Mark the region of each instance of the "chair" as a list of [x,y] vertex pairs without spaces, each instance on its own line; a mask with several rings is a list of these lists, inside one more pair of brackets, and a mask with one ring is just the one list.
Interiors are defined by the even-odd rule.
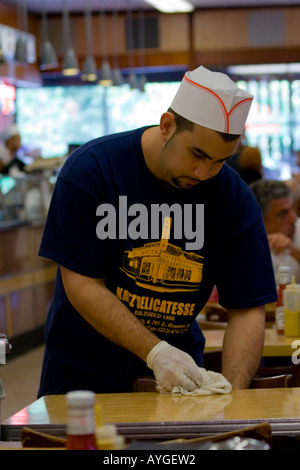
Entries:
[[221,330],[226,329],[227,325],[227,323],[225,322],[214,321],[208,320],[197,320],[197,324],[198,324],[202,331],[205,330]]
[[291,386],[296,387],[300,386],[300,370],[299,365],[294,364],[286,365],[265,365],[261,364],[257,370],[256,377],[266,377],[284,375],[292,375]]
[[[250,386],[251,389],[274,388],[287,388],[292,386],[292,381],[293,377],[292,374],[284,374],[280,375],[267,377],[255,377],[252,382]],[[141,376],[136,379],[134,385],[134,392],[156,392],[156,381],[154,377],[148,376]]]
[[204,309],[205,317],[207,321],[227,322],[228,318],[228,310],[216,304],[207,304]]
[[209,370],[220,373],[222,369],[222,349],[212,349],[214,350],[204,351],[203,358],[203,367],[207,370]]
[[284,374],[280,375],[267,377],[255,377],[252,382],[250,387],[251,389],[280,388],[287,388],[292,386],[292,382],[293,378],[292,374]]
[[150,376],[141,376],[136,379],[134,385],[134,392],[156,392],[156,381],[154,377]]

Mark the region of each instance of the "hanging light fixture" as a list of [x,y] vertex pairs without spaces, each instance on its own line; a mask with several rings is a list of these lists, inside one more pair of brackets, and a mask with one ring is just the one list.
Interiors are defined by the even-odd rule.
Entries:
[[63,26],[64,48],[64,55],[63,72],[62,70],[63,75],[70,76],[77,75],[79,72],[78,62],[75,51],[71,45],[70,36],[70,30],[69,15],[67,5],[67,0],[64,0],[63,5],[64,5],[63,14]]
[[0,26],[0,66],[4,64],[5,64],[6,61],[5,58],[3,50],[2,39],[2,30]]
[[145,86],[147,82],[147,79],[145,74],[143,74],[139,76],[138,85],[138,87],[141,92],[145,92]]
[[104,61],[101,68],[100,73],[100,78],[99,82],[102,86],[107,87],[112,85],[113,84],[112,73],[109,62],[108,61]]
[[[138,26],[138,31],[139,49],[140,53],[139,54],[139,64],[142,69],[145,65],[144,54],[145,56],[145,29],[144,14],[141,10],[139,13]],[[145,92],[145,85],[147,81],[145,74],[141,74],[139,78],[138,87],[141,92]]]
[[102,66],[100,70],[100,75],[99,84],[100,84],[105,87],[111,86],[113,84],[112,73],[108,59],[107,52],[106,32],[106,28],[105,15],[104,8],[101,8],[100,13],[100,23],[101,41],[103,53],[103,59]]
[[40,63],[40,69],[43,70],[53,69],[58,67],[58,62],[57,58],[56,53],[52,44],[48,38],[48,31],[47,16],[46,9],[45,0],[43,0],[42,24],[42,35],[43,39],[41,52]]
[[113,64],[114,64],[112,72],[113,85],[115,86],[119,86],[123,85],[124,82],[122,74],[119,68],[118,51],[118,34],[119,30],[118,25],[118,10],[114,10],[113,13],[113,29],[114,49]]
[[[132,89],[138,89],[138,83],[137,76],[134,70],[134,55],[133,50],[134,46],[133,35],[133,25],[131,7],[129,6],[127,10],[126,17],[127,15],[127,32],[128,38],[129,60],[129,66],[131,70],[128,76],[128,82],[131,90]],[[130,0],[128,0],[128,5],[130,2]]]
[[190,12],[194,10],[195,9],[194,5],[190,2],[186,0],[143,0],[158,10],[165,13],[177,13]]
[[116,86],[120,86],[124,84],[124,80],[120,69],[118,68],[114,68],[112,71],[112,75],[113,85]]
[[26,0],[18,0],[18,27],[20,31],[20,34],[17,40],[15,49],[14,60],[18,62],[22,62],[27,63],[28,59],[27,40],[26,34],[28,31],[27,10],[26,5]]
[[85,81],[96,81],[98,76],[96,62],[93,56],[92,51],[92,30],[91,13],[90,9],[89,0],[86,0],[85,18],[86,38],[87,55],[84,63],[81,78]]

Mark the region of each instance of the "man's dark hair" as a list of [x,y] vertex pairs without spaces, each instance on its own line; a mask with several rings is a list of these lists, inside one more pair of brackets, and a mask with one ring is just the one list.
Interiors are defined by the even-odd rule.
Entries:
[[[191,132],[192,132],[194,125],[194,123],[178,114],[170,107],[167,112],[171,112],[174,115],[175,119],[176,128],[175,133],[178,133],[187,130]],[[229,134],[218,131],[215,131],[226,141],[233,141],[239,138],[240,136],[241,135]]]
[[168,111],[174,115],[175,119],[176,128],[175,133],[183,132],[183,131],[187,130],[192,132],[194,125],[194,123],[176,113],[172,108],[169,108]]
[[250,184],[250,188],[254,194],[262,210],[264,216],[266,216],[270,208],[271,201],[278,199],[290,197],[291,193],[290,189],[285,183],[281,181],[273,180],[261,179]]

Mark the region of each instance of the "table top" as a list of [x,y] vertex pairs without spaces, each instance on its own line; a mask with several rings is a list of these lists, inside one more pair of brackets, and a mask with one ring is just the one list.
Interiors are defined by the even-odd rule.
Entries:
[[[193,397],[189,396],[176,396],[171,394],[149,393],[142,393],[102,394],[96,395],[96,401],[102,405],[104,421],[108,423],[116,423],[119,433],[125,435],[128,439],[155,438],[198,437],[202,434],[225,432],[267,421],[271,424],[273,434],[287,432],[300,436],[300,388],[283,388],[281,389],[265,389],[233,390],[230,394]],[[27,426],[42,432],[49,432],[57,436],[65,436],[67,418],[66,399],[63,395],[42,397],[3,422],[1,426],[1,441],[19,440],[22,427]]]
[[[262,354],[264,357],[269,356],[287,356],[291,357],[293,353],[300,357],[300,337],[286,337],[286,336],[277,334],[276,330],[271,328],[265,330],[265,338],[263,352]],[[206,339],[205,351],[222,348],[225,330],[204,330],[203,333]],[[297,355],[297,350],[299,350],[299,352]]]

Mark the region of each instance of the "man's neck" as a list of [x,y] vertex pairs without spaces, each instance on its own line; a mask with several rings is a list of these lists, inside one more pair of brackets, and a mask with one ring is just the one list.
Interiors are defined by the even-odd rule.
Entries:
[[151,173],[157,178],[159,178],[158,163],[158,156],[160,151],[163,144],[160,138],[160,130],[159,126],[158,126],[148,128],[143,134],[142,137],[142,149],[146,165]]

